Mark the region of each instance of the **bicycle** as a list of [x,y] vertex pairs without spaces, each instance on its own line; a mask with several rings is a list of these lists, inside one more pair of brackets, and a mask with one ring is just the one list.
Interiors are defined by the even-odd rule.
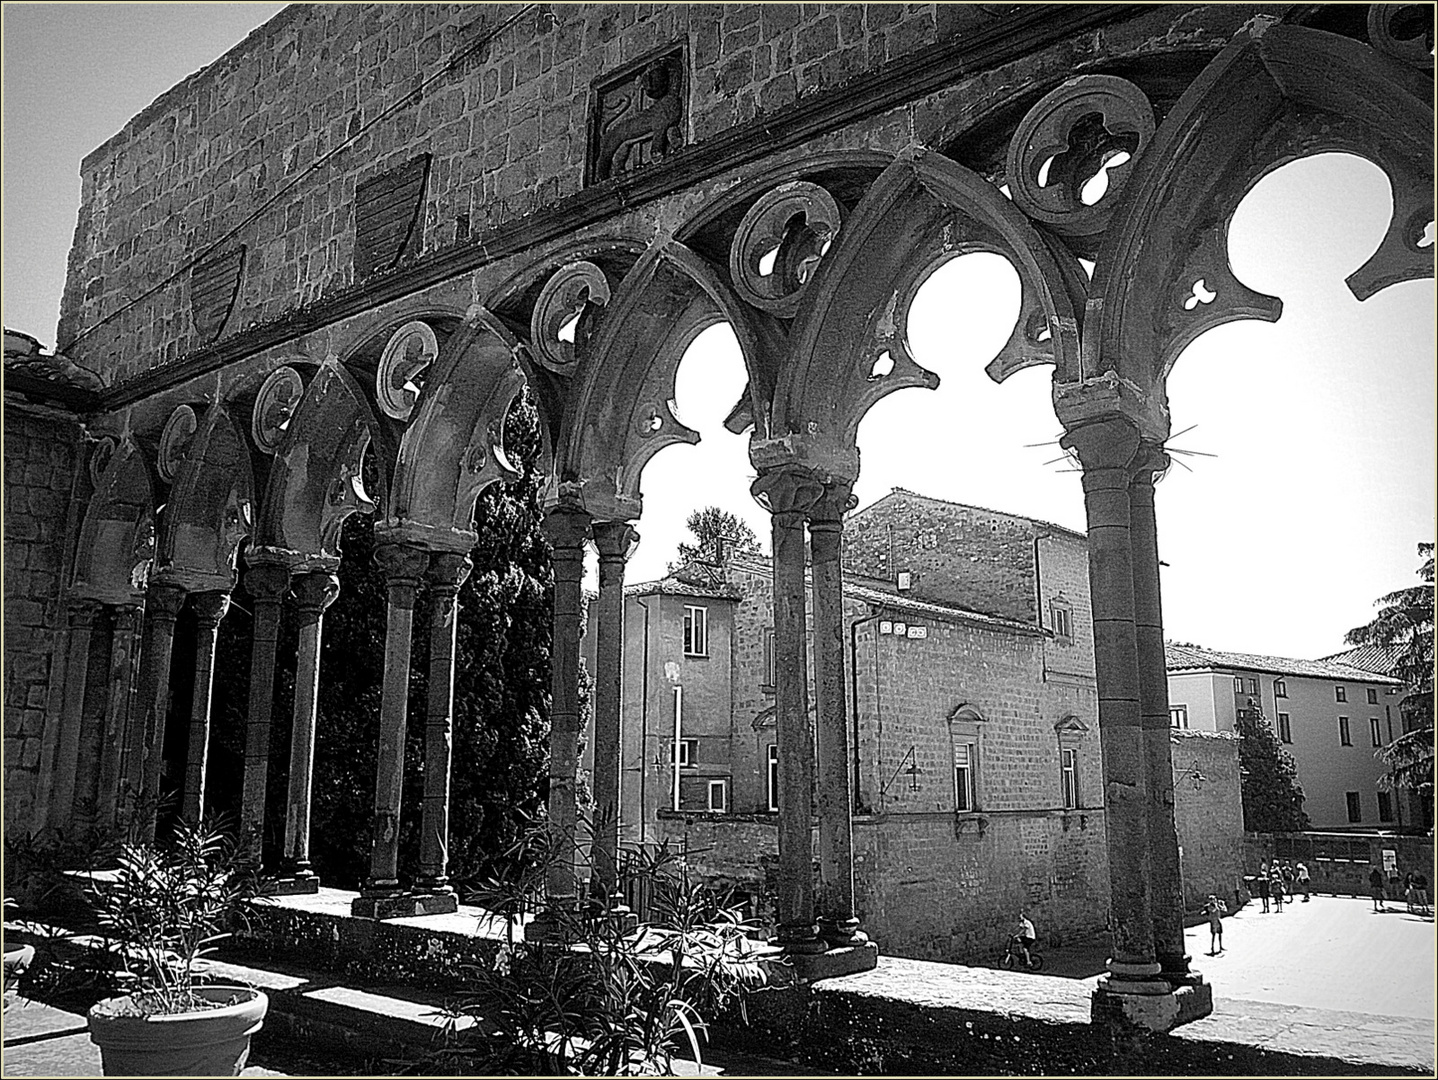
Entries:
[[[1001,966],[1005,969],[1011,969],[1024,966],[1022,955],[1016,940],[1010,939],[1004,956],[1001,961]],[[1029,961],[1025,970],[1034,971],[1041,971],[1044,966],[1043,957],[1037,953],[1032,945],[1028,949]]]

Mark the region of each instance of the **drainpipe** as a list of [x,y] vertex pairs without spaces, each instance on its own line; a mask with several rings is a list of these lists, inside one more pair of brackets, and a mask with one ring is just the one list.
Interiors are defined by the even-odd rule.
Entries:
[[641,846],[649,842],[650,825],[646,794],[646,787],[648,763],[647,756],[647,732],[649,675],[650,609],[645,597],[639,597],[635,600],[644,610],[644,623],[642,667],[640,772],[640,794]]
[[673,763],[672,770],[673,777],[672,808],[677,814],[680,810],[680,750],[682,735],[682,686],[676,684],[674,688],[674,718],[672,758]]
[[[1043,614],[1043,599],[1041,575],[1040,548],[1040,540],[1052,538],[1052,534],[1042,532],[1035,534],[1033,541],[1035,582],[1036,623],[1040,630],[1044,629]],[[1041,656],[1041,676],[1043,682],[1047,683],[1047,642],[1041,638],[1040,652]]]
[[[861,791],[861,773],[859,751],[860,746],[857,665],[857,630],[860,625],[879,619],[881,613],[877,613],[855,621],[850,625],[851,647],[850,665],[851,679],[851,699],[853,703],[852,731],[853,737],[853,790],[856,809]],[[877,656],[876,652],[875,676],[876,696],[877,702],[878,684]]]

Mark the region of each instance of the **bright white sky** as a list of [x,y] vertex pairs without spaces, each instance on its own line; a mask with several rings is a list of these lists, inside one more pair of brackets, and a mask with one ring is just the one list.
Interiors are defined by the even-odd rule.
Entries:
[[[1342,282],[1376,247],[1392,210],[1388,181],[1375,166],[1355,158],[1330,155],[1293,164],[1264,180],[1242,204],[1229,233],[1235,273],[1250,287],[1283,297],[1286,312],[1278,324],[1237,323],[1209,332],[1182,355],[1169,382],[1174,433],[1196,425],[1172,446],[1212,454],[1175,465],[1157,490],[1167,636],[1215,648],[1310,658],[1341,650],[1344,631],[1369,619],[1377,595],[1415,583],[1416,544],[1435,535],[1435,338],[1433,281],[1400,284],[1359,305]],[[66,259],[79,203],[79,160],[163,91],[216,58],[284,5],[275,4],[4,4],[4,323],[53,344]],[[863,472],[856,491],[864,505],[896,487],[1083,528],[1080,479],[1052,445],[1060,431],[1050,403],[1050,369],[1029,369],[996,387],[981,370],[1007,337],[1017,310],[1017,277],[1001,258],[975,254],[941,268],[919,294],[908,328],[915,357],[943,378],[939,391],[901,390],[872,409],[860,431]],[[646,510],[630,580],[659,576],[685,533],[682,519],[700,505],[715,504],[740,514],[767,540],[767,517],[750,498],[746,439],[727,434],[720,423],[743,388],[742,364],[726,326],[702,334],[678,372],[678,415],[705,438],[701,445],[669,447],[651,462],[643,479]]]

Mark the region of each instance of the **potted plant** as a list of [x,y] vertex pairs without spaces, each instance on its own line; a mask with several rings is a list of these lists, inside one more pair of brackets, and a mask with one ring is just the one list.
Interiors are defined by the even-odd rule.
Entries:
[[206,984],[195,964],[241,915],[252,877],[239,869],[238,852],[219,830],[181,825],[165,851],[148,844],[122,844],[117,871],[93,881],[87,895],[114,948],[129,994],[102,1000],[88,1011],[90,1038],[100,1047],[105,1075],[162,1075],[237,1076],[248,1059],[251,1036],[261,1028],[268,1004],[266,994],[249,987]]

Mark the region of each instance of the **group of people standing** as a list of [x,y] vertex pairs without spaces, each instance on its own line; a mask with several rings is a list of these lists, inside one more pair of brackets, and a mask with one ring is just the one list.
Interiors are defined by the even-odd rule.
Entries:
[[[1409,871],[1403,879],[1402,889],[1408,913],[1428,916],[1432,914],[1428,894],[1428,883],[1426,875]],[[1373,899],[1375,912],[1387,911],[1385,904],[1387,895],[1382,871],[1375,866],[1369,873],[1370,890]],[[1398,878],[1395,868],[1391,874],[1390,880],[1393,892],[1398,892]]]
[[1262,863],[1254,880],[1254,889],[1265,913],[1271,910],[1281,913],[1285,900],[1290,900],[1301,890],[1303,902],[1310,900],[1311,882],[1309,871],[1304,863],[1291,864],[1287,861],[1274,860],[1272,864]]

